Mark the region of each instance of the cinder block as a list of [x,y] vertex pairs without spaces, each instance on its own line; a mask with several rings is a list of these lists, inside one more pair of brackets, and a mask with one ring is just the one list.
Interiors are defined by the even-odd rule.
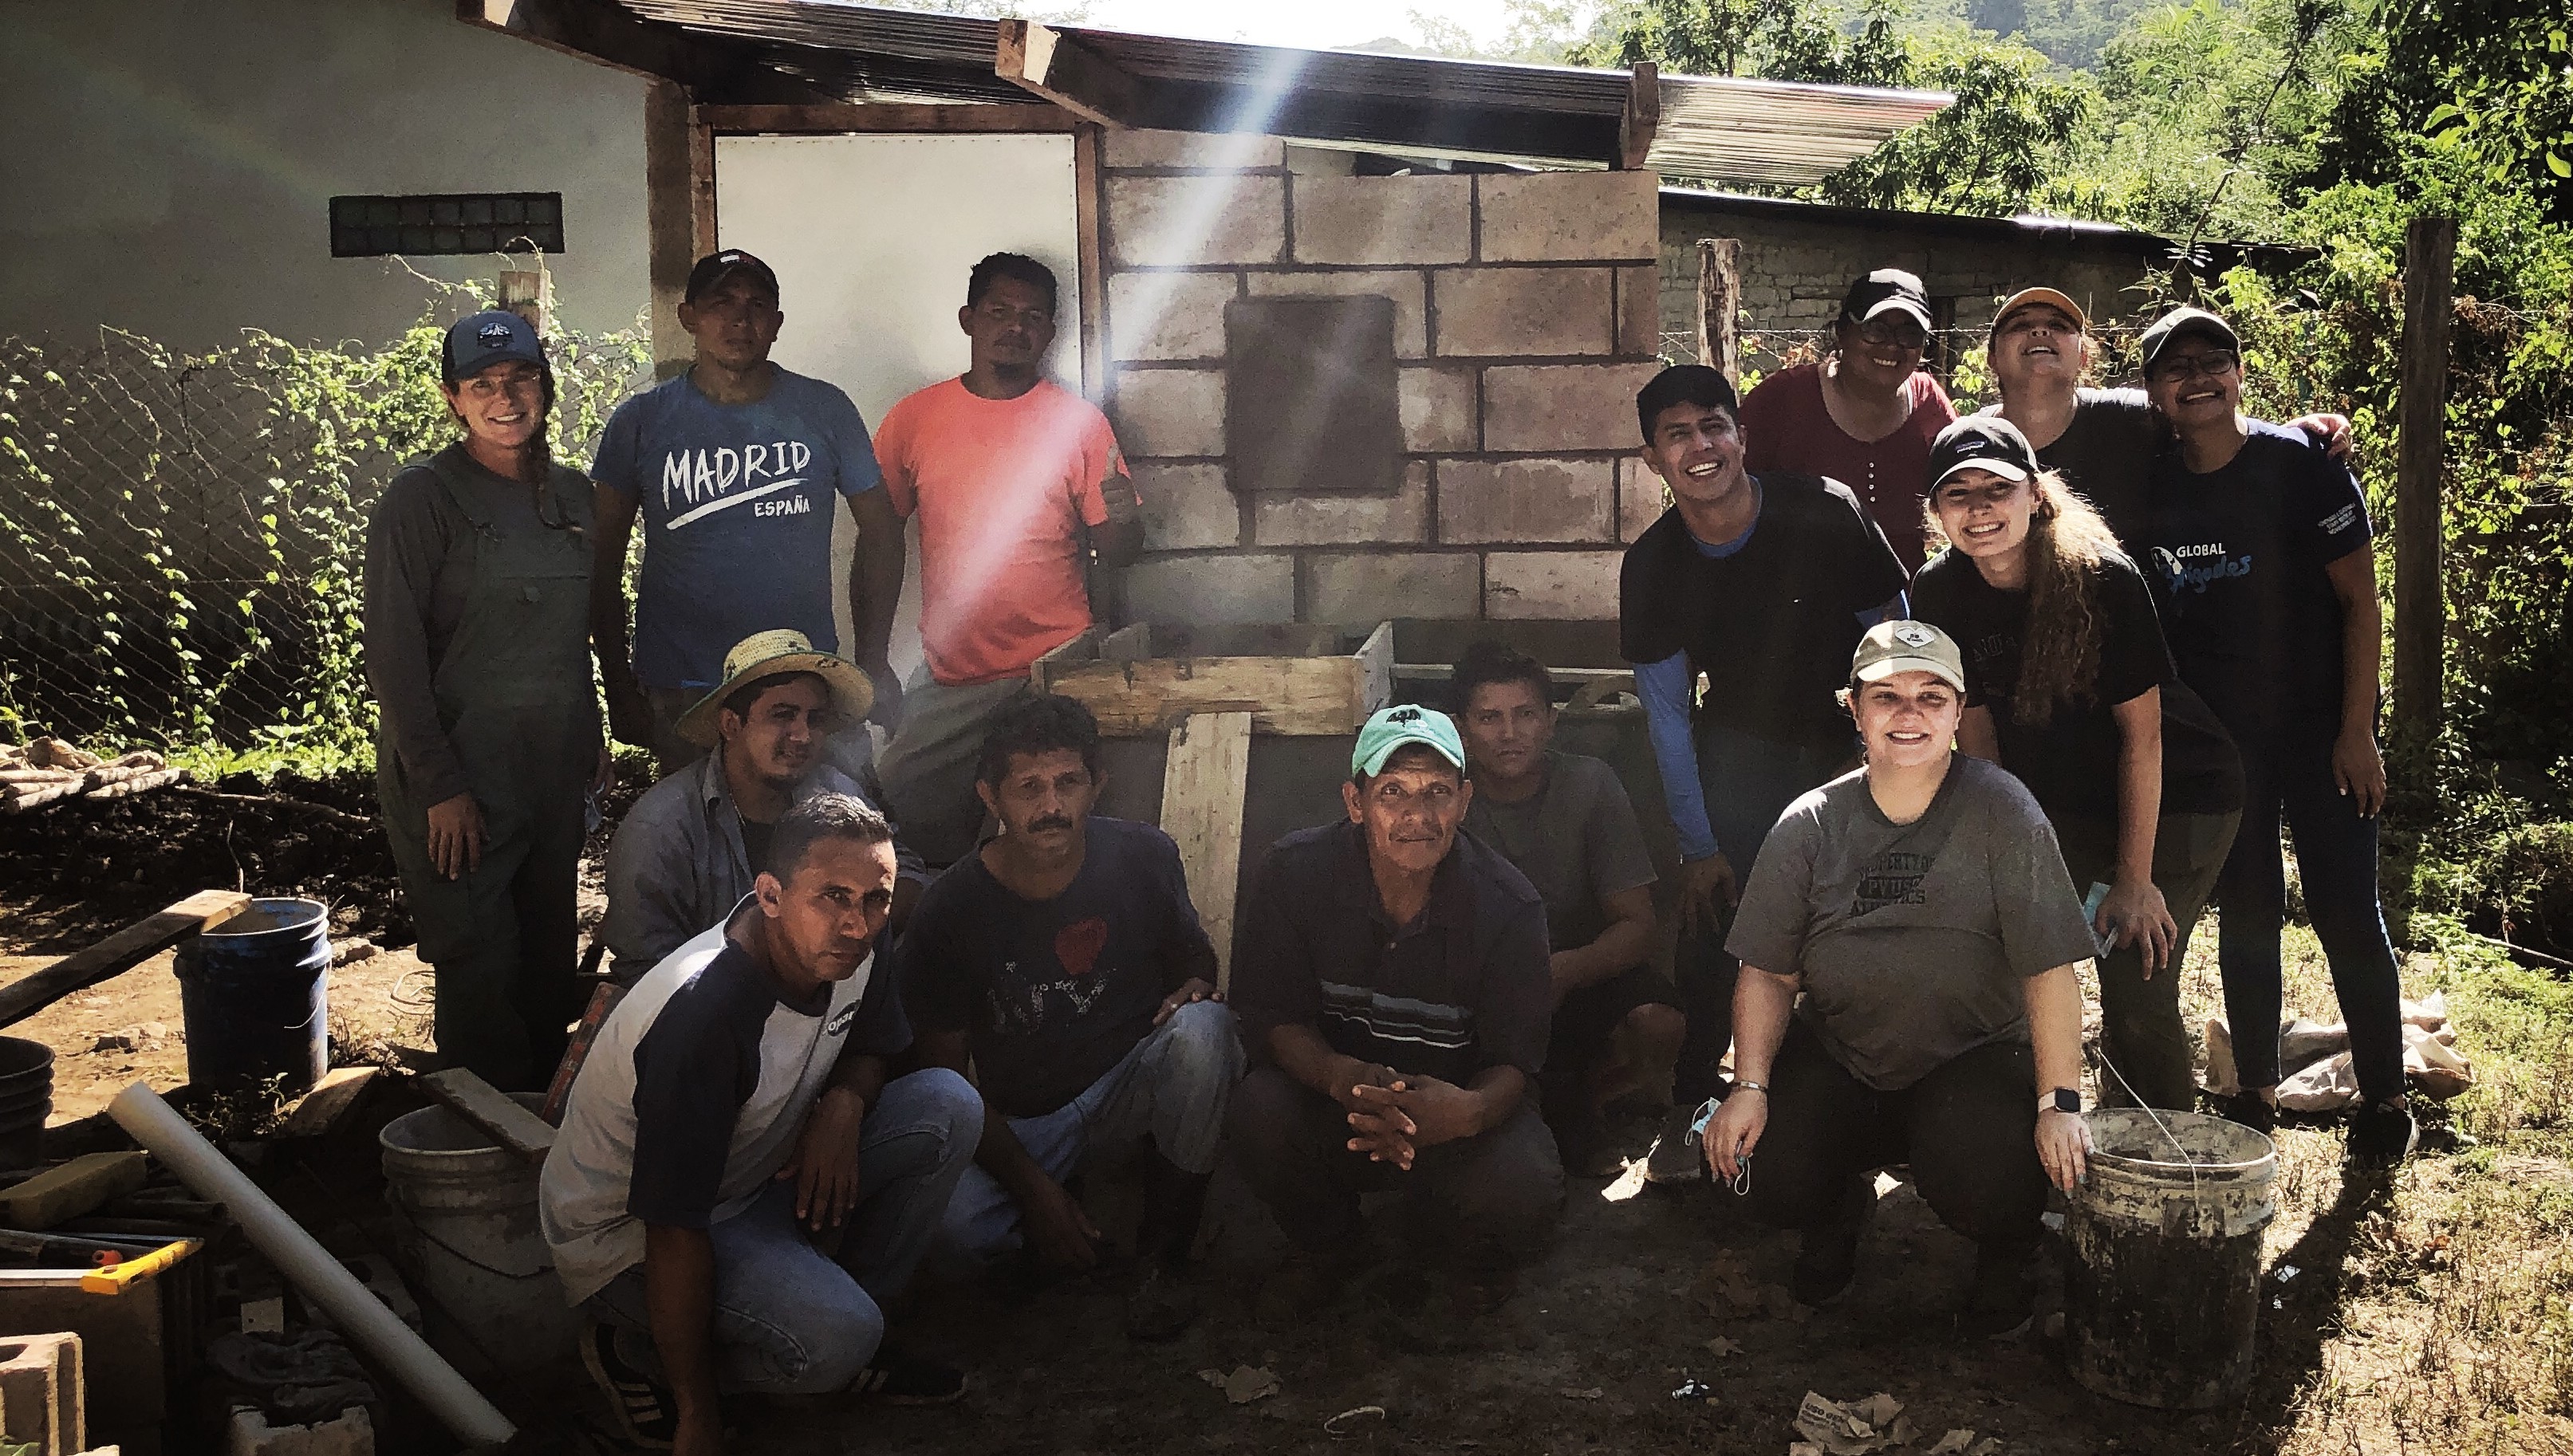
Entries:
[[32,1446],[37,1456],[62,1456],[87,1450],[84,1376],[80,1335],[63,1332],[0,1339],[0,1437],[11,1443]]
[[1617,354],[1660,358],[1662,327],[1658,282],[1655,270],[1651,265],[1631,265],[1617,270]]
[[1294,620],[1294,576],[1292,555],[1275,554],[1164,557],[1147,559],[1128,569],[1125,579],[1128,612],[1133,619],[1167,624],[1228,624],[1282,622]]
[[1119,443],[1129,456],[1214,456],[1226,453],[1225,374],[1218,369],[1120,369],[1112,408]]
[[1608,355],[1614,350],[1612,271],[1605,268],[1469,268],[1439,271],[1434,280],[1436,353],[1443,357]]
[[1562,551],[1489,552],[1485,558],[1484,614],[1495,619],[1614,620],[1618,617],[1618,584],[1622,553],[1615,551]]
[[1471,619],[1480,615],[1480,561],[1474,553],[1384,552],[1306,557],[1305,566],[1306,618],[1317,622],[1361,624],[1402,616],[1445,619]]
[[1394,301],[1394,348],[1397,359],[1417,359],[1427,355],[1423,275],[1408,271],[1290,271],[1248,274],[1248,293],[1254,297],[1285,296],[1383,296]]
[[1300,264],[1396,265],[1462,263],[1471,259],[1471,177],[1296,177],[1292,200],[1293,259]]
[[1641,535],[1668,507],[1665,488],[1660,478],[1637,456],[1629,455],[1618,460],[1619,539],[1630,543]]
[[271,1427],[262,1413],[249,1408],[235,1407],[227,1433],[225,1456],[375,1456],[376,1444],[371,1421],[365,1406],[352,1407],[332,1420],[313,1424]]
[[1633,448],[1641,442],[1633,396],[1659,369],[1658,364],[1629,364],[1537,365],[1494,365],[1483,372],[1483,448],[1496,451],[1616,450]]
[[1462,452],[1477,448],[1475,371],[1469,368],[1405,367],[1398,371],[1397,402],[1405,449],[1422,452]]
[[1241,526],[1238,498],[1230,488],[1225,466],[1214,463],[1169,463],[1149,462],[1130,465],[1140,501],[1147,550],[1160,551],[1229,547],[1240,544]]
[[1605,459],[1522,459],[1495,462],[1459,460],[1441,462],[1438,476],[1437,537],[1443,543],[1524,542],[1608,542],[1614,515],[1615,470],[1613,462]]
[[1220,360],[1226,355],[1222,308],[1240,292],[1236,275],[1228,273],[1127,272],[1112,276],[1109,288],[1109,322],[1114,358],[1121,360],[1175,361]]
[[1396,494],[1262,494],[1255,504],[1254,543],[1261,546],[1286,546],[1419,543],[1427,529],[1429,463],[1417,460],[1406,466],[1402,486]]
[[1285,164],[1285,144],[1281,138],[1252,134],[1218,134],[1146,129],[1109,128],[1102,133],[1102,160],[1109,169],[1231,170],[1281,167]]
[[1285,181],[1284,175],[1213,175],[1209,176],[1112,176],[1108,183],[1107,221],[1112,265],[1120,267],[1175,267],[1278,263],[1285,251]]
[[1621,261],[1654,259],[1659,249],[1659,177],[1651,172],[1555,172],[1516,175],[1486,175],[1478,178],[1480,262]]

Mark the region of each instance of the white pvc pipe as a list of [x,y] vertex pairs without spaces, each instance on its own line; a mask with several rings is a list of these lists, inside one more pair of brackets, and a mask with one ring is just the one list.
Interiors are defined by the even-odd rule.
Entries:
[[471,1385],[231,1162],[172,1109],[146,1083],[138,1082],[116,1096],[107,1109],[112,1118],[205,1198],[222,1203],[253,1245],[454,1434],[469,1445],[498,1445],[512,1438],[516,1428]]

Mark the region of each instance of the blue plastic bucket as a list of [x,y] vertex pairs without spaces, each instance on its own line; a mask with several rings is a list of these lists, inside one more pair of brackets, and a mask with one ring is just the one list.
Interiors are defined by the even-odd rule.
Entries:
[[262,898],[233,919],[185,944],[177,959],[191,1085],[203,1088],[242,1088],[281,1079],[286,1093],[306,1092],[328,1071],[327,974],[331,961],[326,906],[305,898]]

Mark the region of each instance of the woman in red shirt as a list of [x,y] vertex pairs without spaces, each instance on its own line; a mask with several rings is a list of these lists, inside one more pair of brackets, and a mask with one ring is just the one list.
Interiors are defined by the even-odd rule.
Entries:
[[1834,328],[1833,351],[1821,361],[1779,369],[1743,398],[1739,415],[1751,472],[1779,471],[1835,478],[1854,492],[1908,569],[1925,558],[1924,503],[1931,441],[1958,415],[1937,378],[1921,368],[1933,322],[1921,279],[1900,269],[1879,269],[1851,285]]

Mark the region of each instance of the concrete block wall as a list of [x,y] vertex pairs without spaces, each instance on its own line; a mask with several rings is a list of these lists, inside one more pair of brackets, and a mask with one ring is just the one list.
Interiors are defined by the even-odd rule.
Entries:
[[1799,221],[1752,214],[1728,215],[1677,205],[1663,212],[1658,270],[1659,330],[1665,354],[1693,359],[1698,325],[1698,239],[1722,236],[1742,241],[1745,369],[1774,370],[1794,349],[1816,343],[1833,323],[1850,282],[1877,268],[1898,267],[1919,274],[1935,304],[1949,302],[1962,346],[1980,344],[1997,304],[2022,287],[2045,285],[2065,290],[2098,320],[2121,319],[2134,308],[2127,290],[2146,274],[2152,262],[2141,249],[2108,239],[2084,244],[2033,234],[2022,240],[1929,231],[1895,231],[1837,220]]
[[[1114,130],[1103,137],[1100,190],[1109,276],[1105,293],[1110,411],[1143,501],[1148,555],[1124,576],[1129,619],[1178,623],[1297,620],[1362,625],[1387,617],[1614,619],[1619,544],[1660,510],[1659,482],[1619,463],[1635,446],[1632,394],[1658,367],[1659,181],[1650,173],[1353,176],[1347,155],[1290,146],[1273,138]],[[1240,495],[1230,489],[1223,308],[1235,298],[1373,295],[1392,300],[1404,469],[1392,494]]]

